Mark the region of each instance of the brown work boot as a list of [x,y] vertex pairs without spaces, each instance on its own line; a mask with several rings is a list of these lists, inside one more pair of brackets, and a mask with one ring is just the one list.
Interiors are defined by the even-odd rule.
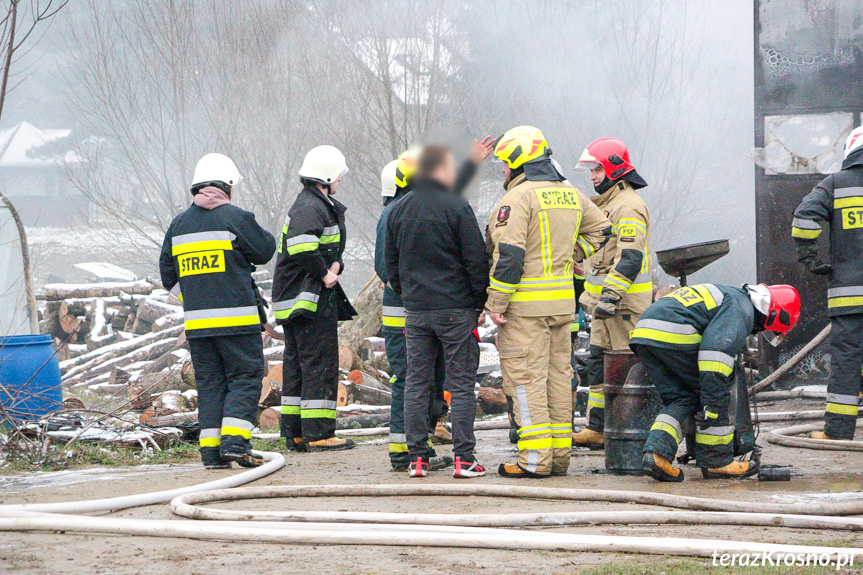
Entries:
[[432,439],[432,443],[437,444],[452,444],[453,442],[452,434],[447,429],[444,423],[444,417],[438,420]]
[[824,431],[813,431],[810,435],[810,439],[827,440],[841,440],[841,438],[838,438],[827,435]]
[[653,452],[648,451],[643,454],[642,464],[644,473],[661,482],[680,482],[684,481],[684,474],[681,469],[673,467],[671,462],[665,458]]
[[498,469],[499,475],[510,478],[543,478],[550,476],[546,475],[529,472],[520,467],[517,463],[501,463]]
[[331,451],[352,449],[355,445],[354,440],[335,437],[331,437],[329,438],[315,441],[307,442],[308,448],[311,452],[326,451]]
[[304,438],[300,437],[295,437],[293,438],[286,438],[286,448],[289,452],[293,451],[300,452],[308,452],[308,447],[304,440]]
[[586,428],[581,431],[573,434],[572,437],[573,447],[586,447],[592,450],[604,449],[604,440],[603,433]]
[[742,479],[753,476],[758,473],[759,467],[758,463],[754,461],[735,461],[723,467],[719,468],[702,468],[702,473],[705,479],[714,479],[725,478]]

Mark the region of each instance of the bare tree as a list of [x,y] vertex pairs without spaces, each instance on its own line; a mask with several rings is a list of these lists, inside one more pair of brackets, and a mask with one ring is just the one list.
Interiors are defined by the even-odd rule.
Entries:
[[[12,75],[12,69],[20,52],[26,47],[35,43],[39,38],[31,38],[36,30],[44,31],[53,16],[66,5],[68,0],[23,1],[19,0],[7,0],[0,21],[0,60],[2,64],[0,71],[0,120],[2,116],[7,96],[15,86],[10,86],[9,82]],[[21,245],[24,275],[32,333],[38,333],[38,319],[36,315],[36,306],[26,231],[18,212],[10,200],[0,191],[0,201],[8,208],[18,230]]]

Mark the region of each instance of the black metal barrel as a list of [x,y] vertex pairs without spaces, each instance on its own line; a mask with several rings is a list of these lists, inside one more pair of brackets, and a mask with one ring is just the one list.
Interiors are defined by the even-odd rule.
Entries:
[[662,403],[654,387],[649,381],[643,366],[631,351],[606,351],[604,358],[604,370],[605,424],[604,431],[606,467],[609,473],[616,475],[642,475],[642,450],[651,426],[662,407]]

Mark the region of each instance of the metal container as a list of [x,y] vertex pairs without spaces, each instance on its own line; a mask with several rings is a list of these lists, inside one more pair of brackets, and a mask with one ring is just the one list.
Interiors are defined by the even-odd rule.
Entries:
[[662,407],[661,401],[654,387],[648,379],[644,367],[631,351],[606,351],[604,359],[605,426],[604,430],[606,467],[609,473],[616,475],[642,475],[642,450],[651,426]]

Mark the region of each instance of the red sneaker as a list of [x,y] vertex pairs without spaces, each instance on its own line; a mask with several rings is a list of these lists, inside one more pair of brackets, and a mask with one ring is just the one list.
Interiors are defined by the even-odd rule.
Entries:
[[454,463],[454,478],[469,478],[480,477],[486,475],[486,471],[473,457],[469,460],[456,456]]

